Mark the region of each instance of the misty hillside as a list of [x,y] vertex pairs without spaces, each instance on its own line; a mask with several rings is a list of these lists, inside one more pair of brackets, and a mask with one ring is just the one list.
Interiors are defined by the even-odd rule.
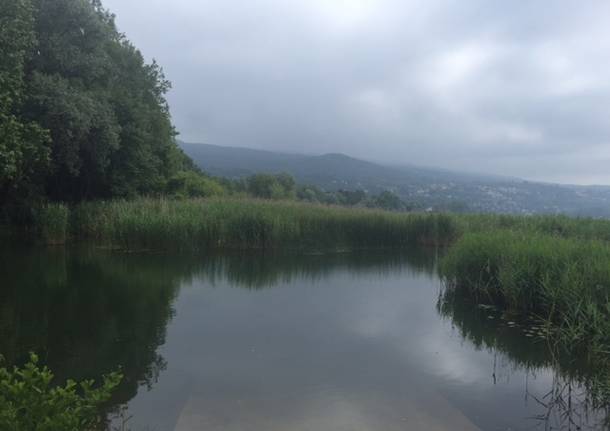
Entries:
[[237,178],[260,172],[276,173],[287,172],[294,176],[300,184],[312,184],[327,190],[345,189],[349,190],[360,189],[373,193],[390,190],[398,194],[403,200],[436,209],[507,213],[561,213],[586,216],[610,216],[610,187],[598,186],[573,186],[532,182],[513,178],[459,173],[438,169],[409,166],[400,167],[383,165],[354,158],[341,154],[327,154],[316,156],[284,153],[233,147],[225,147],[206,144],[193,144],[180,142],[180,145],[199,167],[212,175]]

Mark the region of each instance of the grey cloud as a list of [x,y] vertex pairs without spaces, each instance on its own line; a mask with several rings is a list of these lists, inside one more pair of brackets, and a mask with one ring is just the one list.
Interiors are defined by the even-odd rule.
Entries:
[[583,183],[592,181],[610,184],[610,174],[599,168],[610,145],[610,29],[607,25],[610,2],[527,2],[436,0],[421,1],[377,0],[229,0],[217,1],[105,0],[106,7],[117,14],[117,24],[148,58],[157,58],[174,86],[168,98],[176,126],[183,140],[307,153],[339,152],[380,161],[431,165],[459,170],[480,171],[537,179]]

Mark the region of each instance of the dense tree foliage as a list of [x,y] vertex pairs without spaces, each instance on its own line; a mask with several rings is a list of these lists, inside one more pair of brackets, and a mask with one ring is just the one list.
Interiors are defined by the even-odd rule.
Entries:
[[169,195],[179,198],[208,197],[213,196],[219,196],[225,194],[226,190],[219,182],[200,173],[191,171],[181,171],[170,178],[167,184],[166,191]]
[[388,210],[394,210],[394,211],[410,209],[396,194],[390,191],[384,191],[372,199],[373,206]]
[[272,174],[256,174],[247,178],[246,182],[247,192],[254,197],[270,199],[295,199],[295,188],[296,184],[294,178],[288,174],[284,173],[274,175]]
[[26,197],[28,203],[33,198],[71,201],[162,192],[169,179],[181,170],[193,167],[175,143],[175,134],[164,95],[171,86],[156,63],[146,64],[140,52],[116,29],[113,16],[104,9],[98,0],[0,0],[0,198],[2,203],[16,203]]
[[224,179],[225,189],[233,193],[245,193],[250,196],[266,199],[282,200],[294,200],[331,205],[377,208],[396,211],[410,210],[414,208],[404,202],[394,193],[390,191],[385,191],[377,195],[372,195],[363,190],[347,190],[325,191],[313,185],[297,185],[293,177],[287,173],[271,174],[261,174],[250,175],[244,180],[237,180],[231,181]]
[[26,95],[25,68],[36,45],[32,4],[24,0],[0,0],[0,202],[3,203],[9,199],[18,197],[27,198],[42,187],[42,182],[50,160],[49,134],[35,122],[21,115]]

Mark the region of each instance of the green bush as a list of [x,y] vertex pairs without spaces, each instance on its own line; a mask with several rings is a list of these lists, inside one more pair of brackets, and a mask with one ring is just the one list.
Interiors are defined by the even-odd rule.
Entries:
[[0,429],[15,431],[84,431],[93,430],[101,424],[100,407],[109,400],[112,393],[123,377],[118,373],[112,373],[104,377],[101,387],[95,388],[93,381],[87,380],[79,383],[69,380],[62,386],[55,386],[53,373],[45,367],[39,367],[37,355],[32,354],[28,363],[22,368],[0,368]]
[[272,199],[276,200],[285,199],[296,199],[296,184],[294,178],[288,174],[284,173],[276,174],[261,174],[263,173],[250,176],[246,180],[247,192],[252,196],[256,198]]
[[181,171],[170,178],[165,189],[169,195],[181,198],[190,198],[203,197],[220,196],[225,194],[225,189],[220,183],[199,173],[191,171]]

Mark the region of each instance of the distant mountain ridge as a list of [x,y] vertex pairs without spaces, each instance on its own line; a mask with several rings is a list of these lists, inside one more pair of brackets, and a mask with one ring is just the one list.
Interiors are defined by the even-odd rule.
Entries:
[[557,213],[582,216],[610,217],[610,186],[583,186],[542,183],[527,181],[516,178],[454,172],[448,170],[414,166],[389,166],[355,158],[339,153],[312,155],[285,153],[254,149],[179,142],[179,144],[201,169],[213,175],[234,178],[238,178],[262,172],[271,173],[286,172],[294,176],[298,183],[315,185],[326,190],[346,189],[350,190],[361,189],[374,194],[388,189],[396,193],[404,200],[437,209],[506,213],[516,214]]

